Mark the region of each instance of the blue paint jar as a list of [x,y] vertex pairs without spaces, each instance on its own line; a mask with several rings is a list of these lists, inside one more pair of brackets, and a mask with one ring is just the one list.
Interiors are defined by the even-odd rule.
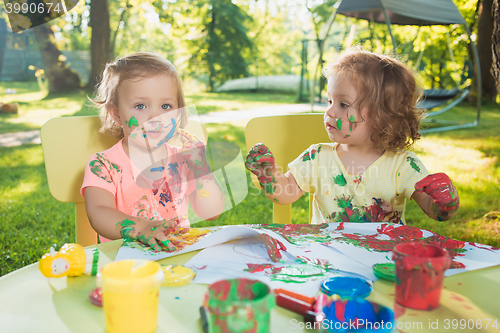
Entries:
[[321,286],[321,291],[325,294],[329,296],[338,295],[341,299],[360,298],[364,298],[368,296],[371,292],[373,288],[371,284],[366,280],[357,277],[343,276],[338,276],[327,279],[323,282]]
[[382,306],[377,303],[368,301],[363,298],[352,298],[354,299],[337,300],[332,302],[323,308],[325,318],[321,324],[321,332],[326,333],[388,333],[393,331],[395,323],[394,313],[390,308]]

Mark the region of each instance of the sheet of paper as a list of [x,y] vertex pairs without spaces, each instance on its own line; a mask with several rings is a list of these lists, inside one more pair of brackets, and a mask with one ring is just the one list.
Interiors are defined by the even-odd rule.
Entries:
[[[208,228],[207,234],[190,240],[178,239],[180,246],[175,252],[155,252],[145,246],[134,243],[125,243],[120,249],[115,260],[121,260],[131,258],[157,260],[196,250],[208,248],[233,240],[246,238],[266,234],[280,242],[287,251],[280,251],[283,256],[282,260],[298,260],[320,267],[358,274],[372,280],[376,280],[371,267],[377,263],[392,262],[392,249],[394,245],[403,242],[419,241],[437,244],[447,249],[453,256],[452,268],[447,270],[445,275],[449,276],[463,272],[492,266],[500,264],[500,250],[490,246],[453,240],[429,231],[409,226],[383,223],[332,223],[320,225],[245,225]],[[214,255],[210,250],[196,256],[198,261],[201,255],[203,259],[218,258],[200,266],[214,265],[215,269],[209,271],[221,278],[222,272],[228,271],[227,276],[236,277],[249,274],[248,267],[238,261],[234,262],[236,255],[234,251],[222,250],[218,247]],[[259,253],[258,258],[265,261],[244,261],[249,264],[266,264],[286,271],[285,267],[279,265],[287,262],[272,263],[261,236],[259,242],[241,243],[248,248],[245,253],[255,250]],[[274,269],[266,266],[268,271]],[[197,261],[196,266],[201,262]]]
[[[192,283],[210,284],[223,279],[246,278],[259,280],[267,284],[273,289],[282,288],[313,297],[319,291],[321,283],[330,277],[342,275],[354,276],[369,279],[375,276],[370,272],[367,278],[361,275],[350,273],[349,268],[346,264],[347,271],[335,270],[325,261],[307,260],[295,257],[289,253],[284,253],[282,258],[279,262],[275,263],[270,260],[262,238],[257,237],[236,240],[231,242],[210,247],[203,250],[188,261],[185,265],[195,270],[197,274]],[[332,262],[346,262],[350,259],[319,244],[317,249],[312,250],[325,253],[325,258],[330,258]],[[351,270],[365,272],[372,271],[364,267],[360,268],[355,264]],[[308,249],[306,252],[294,251],[298,254],[309,255]]]

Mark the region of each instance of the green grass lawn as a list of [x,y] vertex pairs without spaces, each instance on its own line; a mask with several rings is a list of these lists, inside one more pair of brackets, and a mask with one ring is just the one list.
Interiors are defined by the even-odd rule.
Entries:
[[[459,211],[452,221],[440,222],[429,219],[414,202],[407,204],[406,220],[409,225],[431,230],[448,237],[491,245],[500,247],[500,221],[497,215],[491,214],[485,217],[488,212],[500,211],[500,113],[500,106],[490,105],[483,108],[480,126],[472,128],[425,135],[414,148],[416,152],[431,172],[445,171],[453,180],[459,192],[461,201]],[[74,242],[74,204],[58,202],[49,194],[41,145],[26,145],[18,147],[0,148],[0,276],[37,261],[51,245],[57,248],[68,242]],[[32,122],[30,115],[46,112],[52,116],[89,114],[93,110],[84,105],[86,94],[82,92],[49,97],[28,88],[16,95],[6,95],[9,99],[21,102],[21,111],[19,117],[0,115],[0,133],[9,132],[9,128],[24,130],[38,128],[43,124],[42,117]],[[255,94],[200,94],[187,95],[190,103],[196,104],[200,113],[211,111],[252,108],[277,103],[293,103],[295,96],[286,96]],[[235,208],[224,213],[216,222],[222,224],[269,223],[272,218],[272,204],[251,183],[247,172],[247,182],[249,186],[249,194],[244,201]],[[245,148],[243,128],[228,123],[207,125],[210,140],[233,142],[239,145],[245,155]],[[308,197],[306,195],[293,205],[293,223],[308,223]],[[452,118],[474,117],[473,107],[462,106],[447,117]],[[1,83],[0,97],[3,89],[11,86]],[[209,225],[203,221],[195,226]]]

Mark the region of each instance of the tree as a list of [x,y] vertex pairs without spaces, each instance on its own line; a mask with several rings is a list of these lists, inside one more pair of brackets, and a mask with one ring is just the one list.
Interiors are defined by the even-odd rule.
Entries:
[[492,68],[491,70],[496,82],[497,93],[500,94],[500,0],[495,0],[494,3],[493,8],[494,24],[494,28],[492,36]]
[[248,35],[248,29],[244,23],[252,18],[239,6],[230,0],[199,0],[193,1],[181,0],[174,3],[164,0],[158,0],[153,2],[161,19],[172,26],[171,33],[173,38],[179,38],[186,49],[189,65],[190,74],[196,77],[200,77],[204,74],[208,76],[208,90],[213,91],[216,85],[230,79],[248,76],[248,64],[245,54],[249,54],[252,47],[252,41]]
[[[307,0],[306,1],[306,7],[311,16],[319,52],[317,65],[312,83],[311,96],[311,105],[314,100],[315,86],[318,75],[320,75],[324,63],[323,54],[324,46],[329,33],[332,26],[335,15],[334,10],[334,6],[338,0],[328,0],[323,3],[313,7],[308,4]],[[324,77],[320,76],[319,88],[319,92],[318,96],[322,96],[320,95],[326,84]],[[321,30],[325,31],[322,37],[321,35]]]
[[57,47],[53,31],[52,30],[51,25],[46,23],[36,27],[32,28],[36,38],[39,50],[41,54],[44,65],[45,75],[49,84],[49,93],[59,93],[74,90],[80,88],[80,77],[75,71],[70,68],[61,52]]
[[495,88],[495,80],[491,72],[492,65],[493,61],[492,50],[493,18],[492,12],[493,0],[481,0],[479,4],[477,28],[477,46],[479,57],[479,61],[481,68],[482,92],[483,99],[495,101],[497,92]]
[[100,79],[101,74],[104,69],[106,64],[110,59],[110,39],[111,35],[109,11],[108,0],[92,0],[90,4],[90,25],[92,29],[91,46],[91,71],[88,83],[88,87],[94,87]]
[[2,72],[4,53],[6,48],[7,34],[7,25],[3,17],[0,16],[0,77],[1,75],[1,70]]

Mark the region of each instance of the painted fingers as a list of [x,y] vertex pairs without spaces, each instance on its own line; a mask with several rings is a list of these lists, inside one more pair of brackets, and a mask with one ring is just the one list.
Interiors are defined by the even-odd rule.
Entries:
[[137,224],[133,220],[126,219],[117,223],[117,227],[119,228],[121,237],[125,240],[134,240],[149,246],[155,251],[161,251],[162,249],[161,244],[169,249],[171,245],[164,231],[166,228],[160,225],[149,226],[145,228],[147,229],[141,231]]
[[434,202],[438,211],[437,216],[444,215],[439,213],[448,214],[457,210],[459,206],[459,197],[456,189],[448,176],[444,173],[438,173],[429,175],[416,184],[415,187],[416,191],[421,193],[423,192],[428,194]]
[[257,176],[259,182],[263,189],[265,193],[272,194],[274,193],[275,187],[276,182],[273,175],[273,172],[275,168],[275,159],[272,153],[267,146],[262,143],[258,143],[250,150],[246,158],[245,165],[246,168]]
[[269,148],[262,143],[258,143],[250,150],[246,158],[245,166],[249,170],[258,176],[260,176],[255,172],[258,170],[262,170],[268,167],[274,168],[275,164],[275,160],[273,155]]

